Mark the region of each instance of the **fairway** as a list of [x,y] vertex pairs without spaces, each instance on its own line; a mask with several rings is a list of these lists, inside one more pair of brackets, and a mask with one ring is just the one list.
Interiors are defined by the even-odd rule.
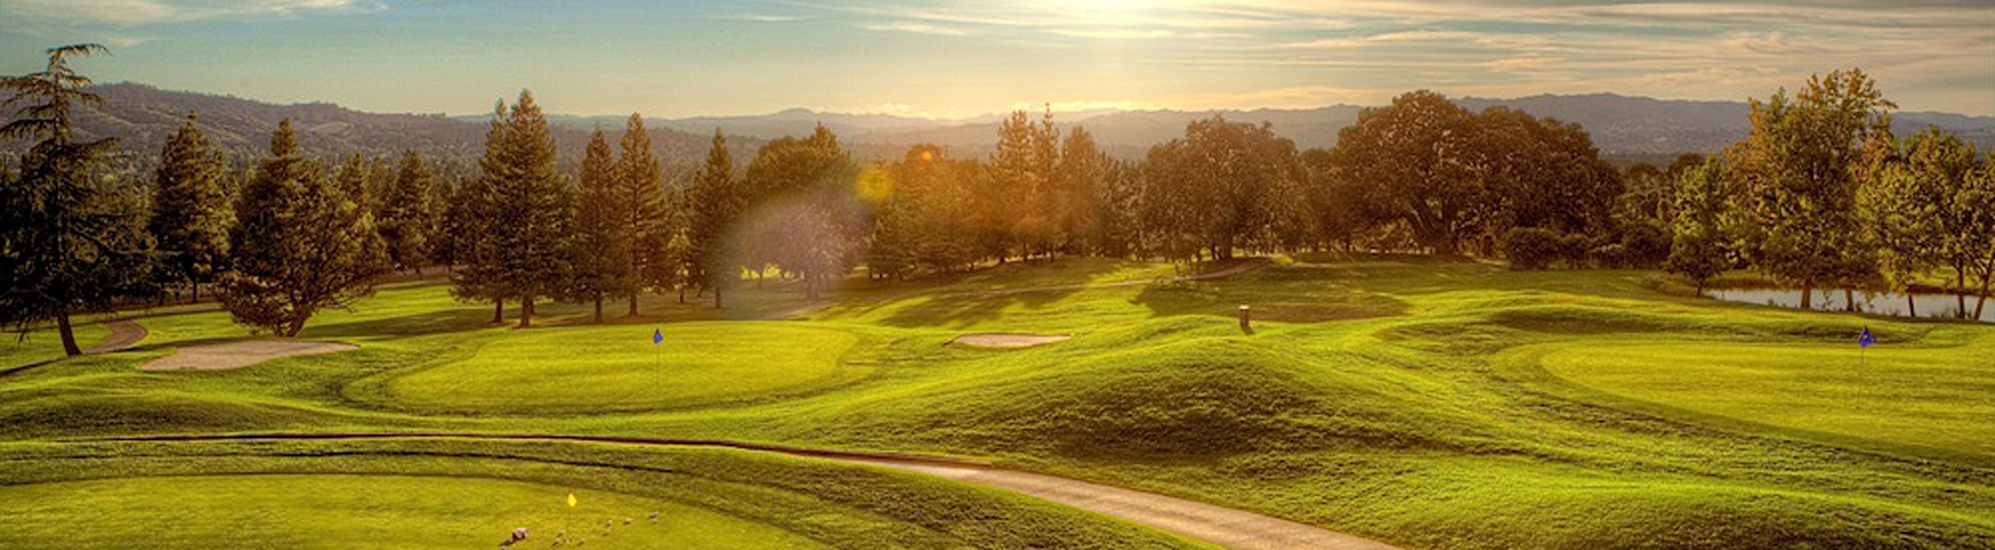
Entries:
[[583,412],[685,407],[747,397],[801,391],[835,379],[841,356],[857,339],[846,332],[762,322],[729,323],[678,323],[665,326],[660,343],[653,343],[652,325],[621,325],[553,328],[505,333],[489,338],[473,357],[402,375],[388,384],[396,404],[425,409],[503,413]]
[[1649,402],[1777,427],[1984,454],[1995,454],[1995,370],[1988,343],[1994,336],[1985,336],[1965,349],[1954,347],[1873,346],[1860,361],[1858,346],[1851,342],[1795,344],[1656,343],[1579,345],[1547,354],[1541,361],[1548,372],[1588,387]]
[[[452,549],[493,547],[515,527],[529,527],[533,536],[521,548],[545,548],[559,531],[589,538],[602,548],[727,550],[765,548],[828,548],[807,538],[712,511],[659,500],[597,491],[573,491],[586,507],[568,508],[564,502],[571,489],[524,482],[460,477],[323,475],[249,475],[148,477],[20,485],[0,488],[0,516],[9,518],[9,529],[0,530],[0,547],[19,548],[147,548]],[[605,519],[613,521],[609,536],[601,536]]]
[[[1272,259],[1256,269],[1214,279],[1084,288],[1107,263],[1043,261],[998,267],[1013,278],[1054,283],[1054,289],[991,295],[988,274],[891,284],[860,282],[803,321],[682,321],[705,308],[656,296],[643,308],[668,320],[589,324],[585,308],[549,305],[541,328],[489,326],[490,307],[456,302],[436,283],[389,287],[306,330],[301,339],[354,342],[359,349],[215,371],[143,372],[134,367],[184,348],[246,340],[221,311],[196,309],[136,318],[152,334],[134,350],[61,361],[0,378],[2,514],[23,519],[2,546],[33,546],[95,522],[95,547],[191,545],[199,537],[152,543],[154,519],[199,515],[247,525],[240,546],[368,547],[365,538],[301,527],[312,511],[354,525],[384,524],[404,546],[496,544],[515,519],[547,513],[568,490],[617,514],[675,503],[741,520],[709,528],[706,542],[789,549],[789,532],[838,548],[1204,548],[1168,533],[1013,494],[999,496],[954,482],[792,457],[544,442],[398,441],[70,443],[99,436],[300,432],[537,433],[712,440],[950,456],[990,461],[1000,468],[1136,489],[1292,520],[1405,548],[1544,549],[1669,548],[1982,548],[1995,531],[1995,480],[1987,470],[1991,328],[1968,323],[1908,322],[1730,304],[1656,293],[1642,271],[1517,272],[1482,263],[1388,256],[1315,255]],[[1065,342],[1004,350],[949,344],[969,331],[1069,335]],[[222,502],[308,493],[261,516]],[[350,494],[369,494],[407,524],[371,520]],[[1867,326],[1880,336],[1860,369],[1851,336]],[[796,291],[774,286],[730,299],[775,304]],[[1266,312],[1246,334],[1233,316],[1241,303]],[[585,549],[635,543],[619,531]],[[191,476],[216,489],[188,488],[162,476]],[[6,351],[10,363],[44,352],[23,347]],[[92,481],[94,471],[130,478]]]

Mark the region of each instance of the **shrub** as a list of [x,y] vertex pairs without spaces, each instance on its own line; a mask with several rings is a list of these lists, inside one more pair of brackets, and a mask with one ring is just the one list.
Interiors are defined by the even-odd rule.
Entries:
[[1555,261],[1571,256],[1567,251],[1568,243],[1566,239],[1547,229],[1539,228],[1515,228],[1506,233],[1501,246],[1503,255],[1509,260],[1513,269],[1528,270],[1543,269]]
[[1625,248],[1625,260],[1628,266],[1649,268],[1661,265],[1671,253],[1672,242],[1671,235],[1656,223],[1630,223],[1623,228],[1619,242]]

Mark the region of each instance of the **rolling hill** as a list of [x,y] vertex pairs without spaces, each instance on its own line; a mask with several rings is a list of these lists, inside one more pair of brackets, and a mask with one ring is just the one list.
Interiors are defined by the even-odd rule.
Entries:
[[[468,167],[482,149],[487,115],[385,114],[357,111],[329,103],[275,104],[224,95],[164,90],[142,84],[122,83],[96,87],[106,103],[79,116],[82,136],[118,136],[128,152],[155,152],[189,112],[198,113],[209,136],[234,158],[245,159],[261,153],[270,130],[287,117],[299,128],[305,149],[313,154],[386,156],[410,149]],[[861,161],[896,159],[910,144],[929,143],[947,147],[956,157],[986,156],[994,142],[1001,115],[943,119],[791,109],[765,115],[648,118],[655,151],[670,173],[682,172],[703,158],[715,127],[727,132],[734,157],[744,163],[763,142],[783,136],[808,134],[819,122],[834,130]],[[1605,157],[1620,160],[1662,160],[1683,152],[1715,153],[1746,135],[1748,105],[1742,102],[1670,100],[1609,94],[1539,95],[1512,99],[1463,98],[1460,104],[1478,110],[1501,106],[1584,125]],[[1151,146],[1180,136],[1188,122],[1217,115],[1236,121],[1272,124],[1274,131],[1305,148],[1334,146],[1338,131],[1356,120],[1363,106],[1337,105],[1308,109],[1209,110],[1103,110],[1054,114],[1060,125],[1084,124],[1104,150],[1123,159],[1141,157]],[[1901,112],[1894,115],[1894,130],[1905,136],[1931,125],[1953,131],[1985,150],[1995,149],[1995,117],[1929,112]],[[575,162],[591,128],[600,127],[613,134],[622,130],[625,116],[549,115],[565,162]],[[6,150],[20,150],[21,142],[4,144]]]

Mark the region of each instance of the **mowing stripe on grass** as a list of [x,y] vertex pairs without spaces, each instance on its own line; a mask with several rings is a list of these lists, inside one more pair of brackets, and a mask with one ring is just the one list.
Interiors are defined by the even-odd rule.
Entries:
[[895,469],[943,477],[965,483],[1013,491],[1240,550],[1277,550],[1303,548],[1323,550],[1398,550],[1394,546],[1293,521],[1163,495],[1086,482],[1069,478],[1001,469],[985,461],[899,453],[812,448],[718,440],[515,433],[381,432],[373,433],[294,433],[139,436],[86,439],[75,442],[113,441],[314,440],[414,438],[574,441],[621,444],[716,447],[794,455]]

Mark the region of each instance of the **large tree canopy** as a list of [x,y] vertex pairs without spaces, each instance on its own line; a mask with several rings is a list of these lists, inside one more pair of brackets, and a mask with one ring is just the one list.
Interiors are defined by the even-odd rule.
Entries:
[[0,139],[37,139],[22,159],[21,168],[0,188],[0,273],[5,273],[5,287],[0,289],[0,322],[28,329],[50,320],[55,320],[67,355],[80,355],[70,324],[71,313],[106,307],[116,298],[149,292],[152,240],[146,231],[145,193],[132,182],[94,178],[103,156],[115,148],[116,140],[108,138],[79,143],[72,138],[74,108],[101,100],[84,89],[91,81],[69,67],[69,57],[105,52],[105,48],[91,43],[49,48],[45,70],[23,75],[0,77],[0,89],[12,94],[0,107],[14,108],[13,119],[0,128]]
[[224,280],[222,303],[238,322],[283,336],[295,336],[318,310],[330,307],[344,307],[370,292],[372,280],[389,269],[386,247],[373,227],[372,215],[347,196],[345,189],[325,175],[321,165],[302,156],[289,120],[285,120],[271,138],[270,157],[261,163],[237,204],[238,223],[231,234],[231,247],[235,254],[233,269]]

